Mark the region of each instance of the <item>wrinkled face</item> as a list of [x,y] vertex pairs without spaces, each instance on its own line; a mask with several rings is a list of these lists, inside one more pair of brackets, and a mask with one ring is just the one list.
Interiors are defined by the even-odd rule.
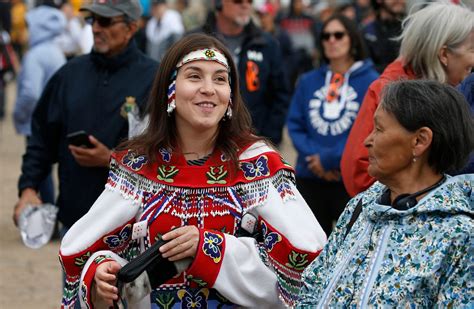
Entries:
[[350,54],[351,44],[349,36],[346,30],[341,22],[337,20],[333,20],[328,23],[322,32],[322,43],[326,57],[331,61],[334,60],[339,60],[351,57]]
[[474,30],[460,46],[452,50],[448,49],[447,54],[447,64],[445,67],[447,75],[447,82],[451,85],[456,86],[471,73],[471,71],[474,66]]
[[396,118],[391,114],[388,113],[379,105],[374,115],[374,129],[363,143],[368,150],[369,158],[368,174],[383,183],[388,179],[395,179],[411,166],[413,157],[413,143],[416,138],[414,133],[410,132],[400,125]]
[[92,27],[94,39],[94,44],[93,49],[97,52],[105,55],[109,57],[119,54],[127,45],[134,33],[131,26],[126,23],[123,16],[114,17],[110,18],[110,24],[106,26],[102,26],[96,19],[107,19],[107,18],[94,15],[95,19],[92,24]]
[[217,130],[219,122],[224,116],[230,99],[231,91],[228,72],[225,66],[213,61],[200,60],[187,63],[179,69],[176,79],[176,107],[175,114],[178,131],[183,132],[194,130],[201,132],[210,130],[213,131]]
[[250,16],[252,8],[252,0],[222,0],[222,10],[220,14],[227,20],[233,23],[238,26],[243,27],[247,25],[250,21]]

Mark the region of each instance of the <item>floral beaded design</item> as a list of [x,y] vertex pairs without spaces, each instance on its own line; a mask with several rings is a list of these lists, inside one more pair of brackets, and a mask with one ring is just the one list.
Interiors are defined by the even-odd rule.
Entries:
[[210,184],[225,184],[227,183],[225,179],[227,177],[228,173],[224,166],[222,165],[220,166],[213,166],[209,167],[209,171],[206,173],[207,179],[208,177],[207,183]]
[[282,240],[282,236],[279,234],[275,232],[268,232],[268,228],[264,221],[262,221],[262,232],[264,237],[264,241],[265,247],[266,247],[268,252],[271,252],[275,245],[276,244]]
[[215,55],[215,52],[212,50],[209,49],[205,51],[205,54],[207,58],[211,58],[215,57],[216,53]]
[[165,162],[169,162],[171,161],[171,157],[172,155],[170,151],[164,148],[161,148],[160,147],[159,152],[161,156],[163,161]]
[[107,244],[110,249],[114,249],[116,250],[125,246],[131,238],[132,230],[131,224],[127,224],[127,225],[123,227],[121,231],[116,235],[111,235],[104,237],[103,241]]
[[148,161],[146,157],[142,155],[137,155],[133,152],[129,151],[124,157],[123,156],[122,163],[130,168],[135,171],[139,171]]
[[170,183],[174,182],[173,178],[178,174],[179,171],[180,170],[175,167],[177,166],[170,166],[162,165],[158,167],[158,173],[157,178],[160,180]]
[[206,288],[204,288],[199,290],[195,293],[193,293],[193,291],[184,290],[184,289],[179,290],[177,294],[179,298],[182,302],[182,308],[207,308],[207,301],[209,294],[209,290]]
[[204,238],[202,250],[207,256],[211,257],[214,262],[215,263],[219,263],[222,257],[222,250],[223,238],[221,235],[212,233],[208,231],[204,231]]
[[253,162],[244,162],[240,163],[240,167],[241,169],[244,173],[244,177],[248,180],[252,180],[259,177],[266,176],[270,175],[270,171],[268,165],[268,158],[264,155],[263,155],[259,157]]

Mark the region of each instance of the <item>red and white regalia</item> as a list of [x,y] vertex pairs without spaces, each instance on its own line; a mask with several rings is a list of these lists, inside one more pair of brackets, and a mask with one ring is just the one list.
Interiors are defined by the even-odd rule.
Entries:
[[[73,226],[63,240],[60,251],[60,258],[66,273],[67,281],[62,302],[63,307],[71,307],[78,298],[83,307],[93,308],[90,297],[91,286],[97,266],[112,259],[124,264],[154,243],[157,238],[174,228],[187,225],[196,225],[201,233],[195,258],[187,270],[158,287],[141,303],[144,308],[233,307],[276,308],[294,304],[301,285],[301,272],[319,253],[326,242],[326,236],[309,208],[295,187],[293,169],[282,158],[280,154],[262,142],[257,142],[239,152],[238,170],[234,168],[220,151],[216,149],[203,166],[189,166],[183,156],[161,149],[153,163],[144,156],[127,151],[115,153],[112,158],[110,172],[106,188],[87,214]],[[242,216],[246,213],[252,213],[257,219],[257,225],[260,237],[237,237]],[[132,233],[133,229],[145,231]]]

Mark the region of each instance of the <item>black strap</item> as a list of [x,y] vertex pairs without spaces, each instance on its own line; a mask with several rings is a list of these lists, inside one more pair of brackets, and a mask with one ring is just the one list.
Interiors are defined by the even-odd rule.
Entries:
[[350,231],[352,227],[358,218],[361,212],[362,208],[362,200],[361,198],[355,208],[351,218],[347,226],[346,232],[344,236],[344,240],[346,238]]

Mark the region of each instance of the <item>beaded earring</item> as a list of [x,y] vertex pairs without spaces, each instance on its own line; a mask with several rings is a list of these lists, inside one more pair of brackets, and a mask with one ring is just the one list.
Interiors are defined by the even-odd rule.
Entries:
[[167,110],[168,116],[171,116],[172,113],[176,107],[175,95],[176,85],[176,77],[177,73],[175,69],[171,77],[171,81],[172,80],[168,88],[168,92],[167,94],[168,98],[167,105]]
[[229,119],[233,118],[232,117],[232,100],[233,99],[229,98],[229,104],[226,111],[225,116]]

